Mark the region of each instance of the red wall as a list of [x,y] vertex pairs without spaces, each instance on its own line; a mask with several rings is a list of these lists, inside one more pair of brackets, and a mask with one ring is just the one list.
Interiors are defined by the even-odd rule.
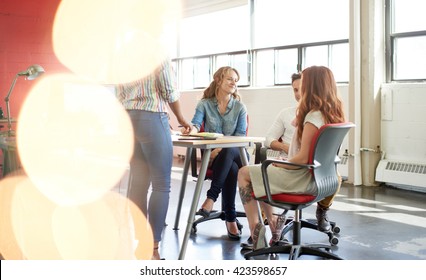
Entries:
[[[39,64],[45,69],[46,73],[63,72],[67,70],[58,60],[53,52],[52,40],[51,36],[53,23],[56,10],[61,0],[0,0],[0,104],[6,117],[6,108],[4,100],[8,92],[16,73],[25,70],[32,64]],[[26,81],[24,77],[20,77],[17,82],[10,98],[11,117],[17,118],[23,102],[31,88],[37,80],[30,81]]]

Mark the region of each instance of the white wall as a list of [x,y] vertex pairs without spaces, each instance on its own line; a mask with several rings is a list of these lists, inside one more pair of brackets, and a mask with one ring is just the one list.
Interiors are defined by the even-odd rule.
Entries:
[[403,84],[383,84],[381,88],[382,105],[381,120],[381,147],[385,154],[385,158],[387,159],[412,163],[417,163],[426,164],[426,84]]

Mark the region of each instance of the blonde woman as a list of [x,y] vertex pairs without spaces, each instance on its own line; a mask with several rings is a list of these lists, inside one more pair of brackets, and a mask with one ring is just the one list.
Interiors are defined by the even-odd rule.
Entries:
[[[240,77],[238,71],[232,67],[226,66],[218,69],[213,76],[213,80],[205,90],[202,98],[197,105],[192,122],[195,132],[199,131],[202,125],[204,125],[204,131],[209,132],[220,133],[226,135],[242,136],[246,135],[247,127],[247,111],[238,93],[237,83]],[[222,193],[223,210],[225,213],[225,220],[228,237],[232,240],[239,240],[241,236],[241,231],[238,227],[236,218],[235,201],[237,186],[237,181],[238,171],[242,164],[239,152],[239,148],[214,149],[211,154],[211,168],[213,172],[211,186],[207,193],[207,197],[196,215],[209,216],[220,193]],[[183,133],[190,133],[187,130]]]

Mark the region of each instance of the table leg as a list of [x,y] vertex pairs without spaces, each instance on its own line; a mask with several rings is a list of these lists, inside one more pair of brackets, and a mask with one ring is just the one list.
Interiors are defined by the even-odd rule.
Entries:
[[245,147],[239,147],[240,156],[242,161],[243,166],[249,165],[248,159],[247,156]]
[[187,225],[179,255],[179,260],[183,260],[186,252],[186,249],[190,234],[191,234],[192,226],[194,221],[196,210],[199,200],[201,192],[209,161],[211,153],[211,149],[205,149],[204,152],[201,165],[200,171],[194,192],[194,194],[190,210],[188,217]]
[[193,148],[189,147],[188,147],[186,151],[186,156],[185,156],[183,172],[182,177],[180,192],[175,220],[174,226],[173,230],[178,230],[179,228],[179,223],[182,205],[185,193],[187,179],[189,167],[189,165],[191,161],[191,156]]

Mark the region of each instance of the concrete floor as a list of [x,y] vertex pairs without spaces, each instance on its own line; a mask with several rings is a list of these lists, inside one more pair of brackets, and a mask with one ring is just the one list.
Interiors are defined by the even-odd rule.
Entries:
[[[334,221],[342,229],[337,236],[339,241],[337,245],[331,251],[346,260],[426,260],[426,193],[422,193],[383,186],[375,187],[355,186],[344,183],[329,213],[329,218]],[[240,242],[245,242],[249,236],[248,224],[246,218],[238,218],[244,227],[241,241],[233,241],[228,239],[224,221],[218,219],[199,224],[195,234],[191,234],[185,256],[185,260],[244,260],[244,255],[240,247]],[[177,259],[187,222],[189,209],[195,184],[195,179],[189,175],[186,194],[180,219],[179,230],[173,230],[179,193],[182,170],[182,161],[176,161],[173,170],[171,200],[162,242],[160,244],[160,253],[168,260]],[[310,229],[302,229],[302,242],[317,242],[329,244],[327,235]],[[314,218],[316,205],[303,210],[303,218]],[[288,255],[274,255],[256,257],[256,259],[287,259]],[[206,191],[209,186],[210,182],[205,180],[200,200],[200,206],[204,199]],[[237,209],[244,211],[240,200],[237,196]],[[301,259],[311,259],[316,257],[302,255]],[[270,236],[268,227],[266,237]],[[286,236],[289,240],[292,236]],[[220,207],[218,202],[216,207]],[[290,216],[294,214],[289,212]]]
[[[382,186],[376,187],[355,186],[344,183],[329,212],[329,218],[337,224],[341,230],[337,236],[339,241],[337,245],[332,247],[332,252],[346,260],[426,260],[426,193],[422,193]],[[245,217],[238,219],[243,225],[241,241],[233,241],[228,238],[224,221],[218,219],[199,224],[196,232],[190,236],[184,260],[246,260],[239,244],[248,240],[249,234],[247,221]],[[187,188],[179,224],[179,230],[173,229],[179,195],[182,173],[183,159],[175,159],[172,175],[172,186],[169,209],[160,249],[161,256],[169,260],[178,260],[184,232],[187,224],[189,209],[192,199],[196,178],[188,176]],[[302,229],[302,242],[329,243],[327,234],[309,229]],[[314,218],[316,206],[313,205],[303,210],[303,218]],[[289,259],[287,254],[259,256],[255,259]],[[198,208],[204,199],[210,182],[205,180]],[[237,197],[237,210],[244,211],[240,199]],[[317,257],[303,255],[300,259],[317,259]],[[267,237],[269,241],[270,233],[267,227]],[[291,232],[285,237],[291,240]],[[294,214],[290,210],[289,217]],[[214,208],[220,207],[219,202]],[[122,189],[118,190],[123,193]]]

